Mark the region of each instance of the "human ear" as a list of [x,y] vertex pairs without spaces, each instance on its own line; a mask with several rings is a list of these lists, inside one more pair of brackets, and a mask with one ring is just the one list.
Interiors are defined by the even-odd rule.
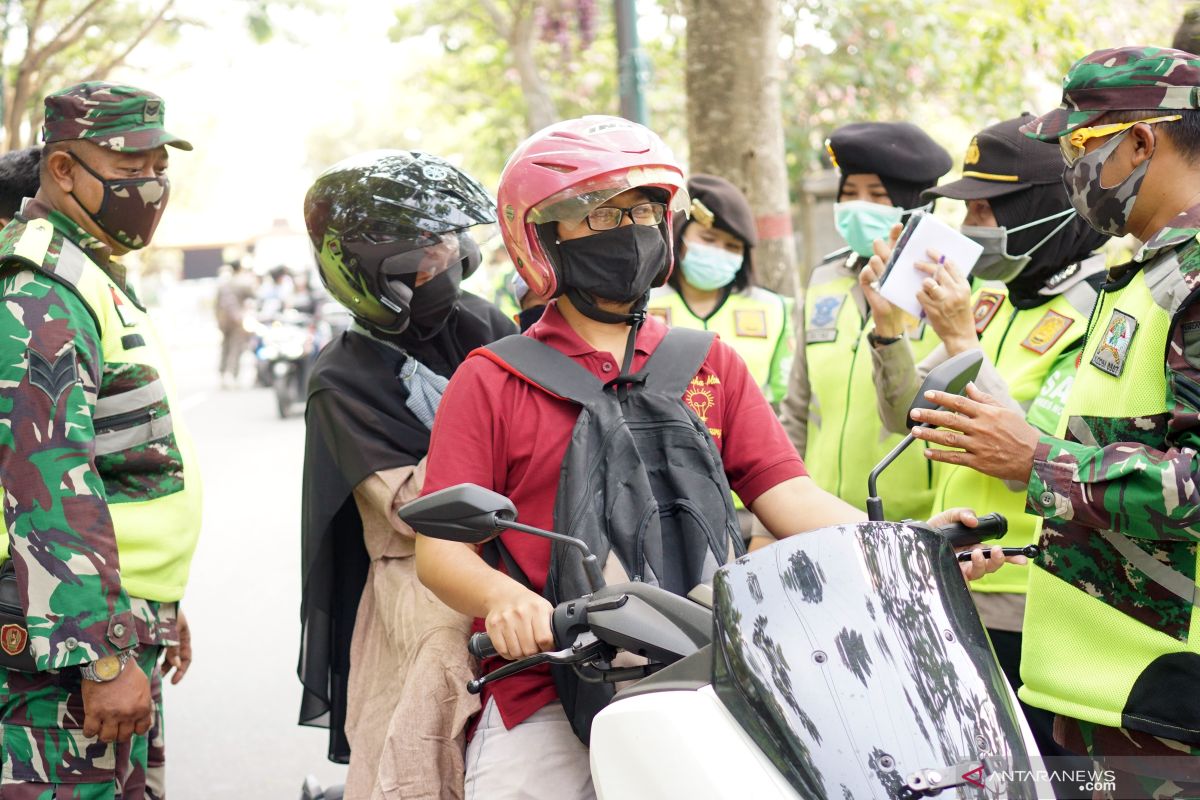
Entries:
[[1150,125],[1138,124],[1131,129],[1129,138],[1133,143],[1133,151],[1131,157],[1134,168],[1152,157],[1161,141]]
[[47,170],[50,177],[63,193],[70,193],[74,187],[74,162],[70,154],[62,149],[49,154],[47,158]]

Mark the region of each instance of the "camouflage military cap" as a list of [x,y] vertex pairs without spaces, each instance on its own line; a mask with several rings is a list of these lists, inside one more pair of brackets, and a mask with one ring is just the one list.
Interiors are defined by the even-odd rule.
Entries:
[[186,150],[193,150],[190,143],[164,130],[165,102],[155,94],[135,87],[101,82],[84,82],[46,97],[43,142],[48,143],[81,139],[121,152],[140,152],[168,144]]
[[1200,56],[1174,49],[1139,46],[1097,50],[1075,62],[1063,80],[1062,105],[1024,125],[1021,130],[1028,136],[1046,141],[1053,141],[1074,130],[1092,124],[1107,112],[1115,110],[1175,110],[1200,108]]

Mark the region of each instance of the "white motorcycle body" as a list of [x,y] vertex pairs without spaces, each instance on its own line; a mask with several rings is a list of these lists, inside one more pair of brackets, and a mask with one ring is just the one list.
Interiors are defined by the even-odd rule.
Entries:
[[810,532],[748,555],[719,571],[714,580],[714,643],[623,691],[592,720],[590,765],[599,800],[682,798],[691,800],[856,798],[878,800],[931,796],[946,800],[1030,800],[1053,795],[1048,786],[1006,777],[1013,769],[1027,775],[1036,770],[1038,752],[1015,697],[999,669],[952,552],[943,539],[925,527],[889,523],[868,523]]

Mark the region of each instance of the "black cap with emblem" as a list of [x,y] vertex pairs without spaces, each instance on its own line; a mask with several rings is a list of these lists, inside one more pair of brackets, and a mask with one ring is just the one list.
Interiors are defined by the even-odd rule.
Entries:
[[988,199],[1014,193],[1035,185],[1060,183],[1064,167],[1061,152],[1055,143],[1034,140],[1021,133],[1019,128],[1034,118],[1026,112],[1019,117],[998,123],[981,130],[971,141],[964,156],[962,178],[930,189],[923,193],[924,197],[944,197],[957,200]]
[[825,146],[833,163],[840,171],[839,197],[847,174],[877,174],[882,181],[893,204],[898,207],[913,208],[920,204],[920,193],[933,185],[950,170],[953,162],[949,153],[920,128],[908,122],[863,122],[841,126],[829,136]]

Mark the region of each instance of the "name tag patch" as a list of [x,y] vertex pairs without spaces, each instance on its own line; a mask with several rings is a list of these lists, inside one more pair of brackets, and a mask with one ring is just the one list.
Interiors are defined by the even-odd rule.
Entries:
[[1060,340],[1069,327],[1073,324],[1074,320],[1057,312],[1050,310],[1044,315],[1021,343],[1022,347],[1040,355],[1046,353],[1054,344]]
[[1109,322],[1101,335],[1101,340],[1091,360],[1092,365],[1117,378],[1123,370],[1129,349],[1138,324],[1134,317],[1115,308]]
[[838,332],[836,326],[837,318],[841,308],[845,301],[847,295],[822,297],[815,301],[812,315],[808,322],[805,335],[806,343],[832,342],[836,340]]
[[759,338],[768,338],[766,315],[762,309],[743,309],[734,311],[734,320],[735,334],[740,337]]

